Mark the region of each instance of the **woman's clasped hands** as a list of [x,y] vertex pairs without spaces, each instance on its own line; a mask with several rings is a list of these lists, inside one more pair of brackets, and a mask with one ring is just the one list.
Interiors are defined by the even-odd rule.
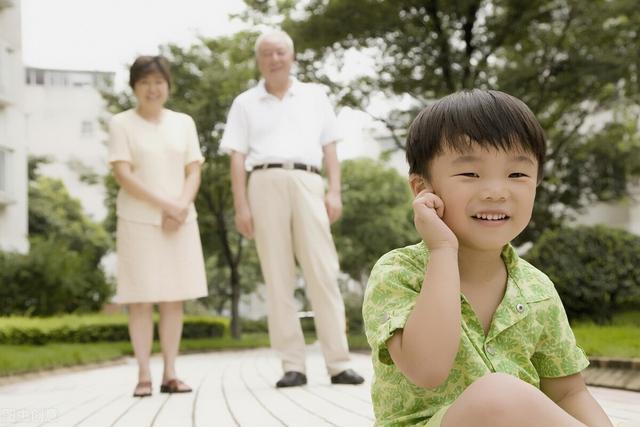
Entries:
[[162,229],[167,232],[172,232],[178,230],[181,225],[184,224],[189,212],[189,203],[185,203],[181,201],[168,201],[162,212]]

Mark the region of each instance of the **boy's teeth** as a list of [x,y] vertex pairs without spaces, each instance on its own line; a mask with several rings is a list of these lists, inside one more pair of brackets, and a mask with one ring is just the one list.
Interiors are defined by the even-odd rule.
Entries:
[[498,220],[506,218],[506,215],[504,214],[477,214],[476,217],[481,219],[488,220]]

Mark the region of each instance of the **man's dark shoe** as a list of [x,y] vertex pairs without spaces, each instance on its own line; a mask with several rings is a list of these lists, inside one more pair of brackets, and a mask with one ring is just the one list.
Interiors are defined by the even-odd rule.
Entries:
[[286,387],[290,387],[299,386],[307,384],[307,378],[305,374],[295,371],[287,371],[280,380],[276,383],[276,387],[281,388]]
[[343,384],[356,385],[364,383],[364,378],[351,369],[348,369],[338,374],[331,377],[331,384]]

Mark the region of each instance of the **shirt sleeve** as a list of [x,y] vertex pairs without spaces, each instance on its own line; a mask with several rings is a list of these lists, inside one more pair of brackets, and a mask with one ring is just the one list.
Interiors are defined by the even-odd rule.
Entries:
[[187,147],[185,153],[184,165],[187,165],[193,162],[197,162],[201,164],[205,161],[200,148],[199,140],[196,125],[193,119],[189,116],[187,116]]
[[341,139],[341,134],[337,118],[333,108],[326,94],[322,88],[319,89],[319,106],[320,112],[319,116],[323,119],[323,124],[320,139],[320,144],[323,146]]
[[553,378],[567,376],[580,372],[588,366],[589,362],[582,349],[577,345],[574,334],[571,329],[563,306],[557,291],[553,288],[553,295],[549,300],[547,308],[540,313],[538,320],[544,324],[543,332],[531,360],[540,377]]
[[232,104],[227,119],[223,136],[219,149],[223,153],[228,154],[232,151],[236,151],[245,154],[249,151],[249,134],[247,117],[243,108],[236,98]]
[[108,161],[110,164],[117,161],[121,161],[132,162],[132,158],[129,143],[129,139],[122,123],[116,116],[111,118],[109,125],[108,156]]
[[423,281],[424,265],[420,266],[418,262],[405,254],[394,251],[382,257],[376,264],[372,270],[365,293],[363,305],[363,316],[367,338],[374,354],[381,363],[389,365],[393,363],[387,347],[387,342],[392,336],[396,330],[403,328],[413,308]]

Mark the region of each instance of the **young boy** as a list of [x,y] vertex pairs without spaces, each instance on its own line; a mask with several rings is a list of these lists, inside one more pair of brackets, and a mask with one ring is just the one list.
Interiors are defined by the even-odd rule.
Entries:
[[370,276],[363,307],[366,334],[373,351],[374,379],[371,392],[378,425],[466,426],[611,426],[609,419],[588,391],[580,373],[589,363],[577,346],[560,300],[548,277],[519,257],[509,243],[526,227],[531,217],[537,185],[541,181],[545,150],[544,132],[528,107],[516,98],[498,91],[472,90],[451,94],[423,110],[412,123],[407,140],[407,157],[410,167],[410,184],[415,196],[413,204],[415,226],[424,242],[389,252],[378,261]]

